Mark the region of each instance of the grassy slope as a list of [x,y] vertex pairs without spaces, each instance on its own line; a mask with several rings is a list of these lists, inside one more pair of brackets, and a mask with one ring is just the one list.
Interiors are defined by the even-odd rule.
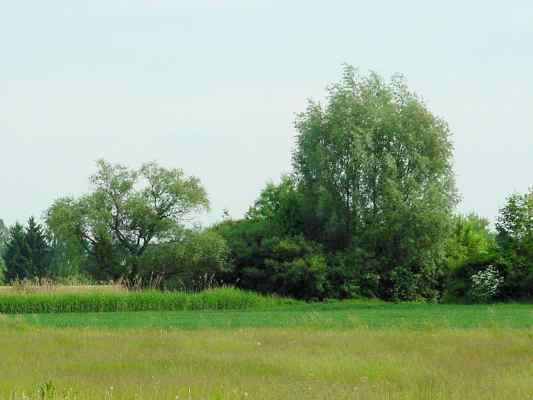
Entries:
[[529,328],[533,327],[533,306],[522,304],[478,305],[401,304],[373,303],[327,303],[285,306],[268,310],[240,311],[196,311],[101,313],[35,314],[31,314],[9,317],[35,325],[42,325],[56,327],[96,327],[119,328],[170,328],[193,329],[218,328],[270,327],[299,327],[342,328],[367,327],[376,328],[401,327],[406,328],[476,328],[480,327]]
[[[532,329],[512,330],[498,328],[473,330],[441,329],[412,330],[395,328],[379,329],[322,330],[299,328],[258,328],[227,330],[202,330],[194,331],[145,329],[141,330],[55,329],[12,325],[8,323],[0,327],[0,345],[2,357],[0,365],[0,398],[23,399],[20,393],[52,379],[58,393],[69,392],[68,399],[338,399],[530,399],[533,394],[533,334]],[[10,398],[15,390],[19,395]]]

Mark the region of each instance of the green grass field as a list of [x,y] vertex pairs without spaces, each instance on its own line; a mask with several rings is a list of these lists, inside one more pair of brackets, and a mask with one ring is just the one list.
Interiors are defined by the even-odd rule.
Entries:
[[418,304],[403,303],[397,304],[376,302],[372,303],[352,302],[286,305],[262,310],[234,311],[229,310],[217,311],[156,311],[134,312],[98,313],[29,314],[10,316],[11,320],[21,321],[27,324],[60,328],[68,327],[137,329],[150,328],[204,329],[271,328],[287,328],[312,327],[324,329],[379,328],[402,328],[415,329],[438,328],[533,328],[533,306],[524,304],[470,305]]
[[257,309],[233,310],[211,310],[28,314],[0,316],[0,399],[81,399],[413,399],[533,399],[533,306],[525,304],[455,305],[367,302],[356,301],[313,304],[279,304]]

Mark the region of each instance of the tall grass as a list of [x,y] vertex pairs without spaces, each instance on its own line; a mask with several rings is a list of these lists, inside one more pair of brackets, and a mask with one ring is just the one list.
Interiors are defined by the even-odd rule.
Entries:
[[67,293],[56,292],[14,293],[0,294],[0,313],[5,314],[93,312],[158,311],[209,310],[233,310],[262,309],[285,305],[298,304],[296,300],[270,296],[264,296],[254,293],[231,288],[216,288],[197,293],[175,292],[163,292],[154,290],[114,292],[89,292]]
[[531,330],[499,329],[462,330],[456,329],[378,329],[320,330],[303,328],[279,329],[200,330],[193,332],[176,330],[144,329],[113,331],[93,328],[73,329],[48,329],[0,323],[0,399],[21,400],[130,400],[134,399],[189,400],[284,400],[288,399],[309,400],[318,399],[341,400],[483,400],[531,400],[533,392],[533,340]]

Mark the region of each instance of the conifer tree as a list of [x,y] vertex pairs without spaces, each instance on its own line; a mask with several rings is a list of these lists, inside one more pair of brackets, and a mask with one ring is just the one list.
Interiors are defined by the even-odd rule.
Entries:
[[13,281],[19,279],[41,279],[49,276],[50,254],[50,247],[47,241],[41,225],[37,223],[33,217],[31,217],[26,228],[17,223],[10,230],[4,258],[6,266],[5,277],[7,281]]

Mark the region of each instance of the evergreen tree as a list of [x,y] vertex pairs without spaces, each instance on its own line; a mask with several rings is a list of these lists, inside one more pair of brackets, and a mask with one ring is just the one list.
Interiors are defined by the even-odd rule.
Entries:
[[9,231],[6,227],[2,219],[0,219],[0,283],[3,283],[5,278],[5,272],[6,268],[4,260],[4,256],[6,248],[8,236],[9,236]]
[[44,234],[42,227],[33,217],[29,219],[26,229],[18,223],[10,229],[8,241],[5,253],[5,257],[6,270],[5,277],[7,281],[11,281],[19,279],[41,279],[49,276],[50,254],[50,248]]
[[25,235],[24,228],[21,224],[17,223],[9,231],[9,235],[4,257],[6,266],[5,279],[9,282],[19,279],[28,278],[26,268],[28,263],[29,251]]
[[29,262],[27,270],[30,277],[41,279],[49,276],[50,256],[50,247],[46,238],[43,228],[40,224],[36,223],[35,219],[32,217],[28,220],[28,225],[25,232],[26,241],[30,252],[29,257]]

